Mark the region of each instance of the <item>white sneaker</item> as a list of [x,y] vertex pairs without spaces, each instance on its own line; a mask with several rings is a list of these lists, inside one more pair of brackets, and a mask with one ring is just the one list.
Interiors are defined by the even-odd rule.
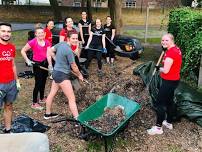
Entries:
[[162,127],[154,126],[152,128],[147,130],[147,132],[149,135],[162,134],[163,134],[163,130]]
[[168,123],[165,119],[162,124],[164,124],[162,125],[171,130],[173,129],[173,125],[170,123]]

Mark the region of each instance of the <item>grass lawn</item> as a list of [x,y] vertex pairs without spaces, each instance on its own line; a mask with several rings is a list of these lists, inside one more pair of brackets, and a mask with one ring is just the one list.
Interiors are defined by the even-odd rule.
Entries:
[[[154,44],[159,44],[161,40],[161,37],[167,32],[163,30],[153,29],[149,29],[147,33],[147,43]],[[143,29],[139,30],[125,30],[124,33],[126,35],[132,36],[136,37],[142,41],[140,42],[144,42],[145,41],[144,36],[145,38],[145,30],[141,30]]]
[[17,52],[16,57],[16,61],[19,62],[23,60],[22,56],[21,55],[20,51],[25,44],[26,44],[28,36],[28,34],[27,36],[28,30],[22,30],[18,31],[13,31],[12,33],[12,37],[11,41],[16,47]]

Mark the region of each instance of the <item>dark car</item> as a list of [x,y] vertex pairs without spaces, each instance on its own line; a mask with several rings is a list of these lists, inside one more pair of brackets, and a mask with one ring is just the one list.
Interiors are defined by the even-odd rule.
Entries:
[[[136,38],[132,36],[120,35],[116,35],[113,42],[112,43],[116,44],[114,45],[120,48],[119,50],[115,49],[115,52],[118,56],[127,57],[134,60],[135,59],[137,59],[144,49],[139,40]],[[59,34],[61,30],[64,26],[63,22],[56,22],[54,27],[52,31],[53,35],[53,45],[57,44],[59,41]],[[28,32],[28,40],[30,40],[34,38],[34,32],[33,30]],[[74,28],[79,31],[77,24],[76,25],[75,23]]]

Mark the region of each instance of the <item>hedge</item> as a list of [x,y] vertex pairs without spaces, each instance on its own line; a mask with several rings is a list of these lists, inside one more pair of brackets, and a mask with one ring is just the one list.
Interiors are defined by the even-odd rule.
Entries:
[[198,80],[200,64],[200,61],[202,53],[202,14],[201,10],[197,10],[189,8],[179,8],[172,10],[169,15],[168,32],[173,34],[175,38],[175,42],[181,49],[183,56],[182,74],[182,78],[185,80],[190,80],[194,83],[195,87],[198,81]]

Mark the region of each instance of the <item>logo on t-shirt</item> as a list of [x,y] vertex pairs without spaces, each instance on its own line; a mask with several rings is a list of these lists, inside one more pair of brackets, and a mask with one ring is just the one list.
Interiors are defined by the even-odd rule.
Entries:
[[0,56],[0,61],[7,61],[5,60],[10,61],[13,59],[11,51],[12,52],[13,51],[11,48],[10,50],[4,51],[3,50]]
[[102,36],[102,32],[104,31],[101,30],[96,30],[95,32],[94,30],[94,35],[101,36]]

